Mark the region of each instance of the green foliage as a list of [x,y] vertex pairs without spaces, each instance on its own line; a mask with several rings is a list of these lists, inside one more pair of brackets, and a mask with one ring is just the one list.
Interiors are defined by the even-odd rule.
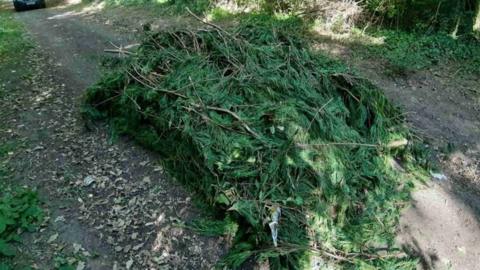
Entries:
[[185,225],[185,227],[202,234],[208,236],[221,236],[234,237],[237,233],[238,229],[238,225],[232,217],[227,216],[222,220],[216,220],[212,218],[207,218],[194,220],[188,224]]
[[[181,14],[186,13],[187,8],[193,12],[199,14],[207,11],[214,6],[212,6],[211,0],[200,0],[196,1],[188,0],[104,0],[108,5],[115,6],[147,6],[159,11],[164,14]],[[85,3],[91,0],[83,0]]]
[[180,13],[185,12],[186,8],[188,8],[193,12],[197,13],[201,13],[207,10],[211,7],[211,1],[209,0],[201,0],[197,1],[185,0],[170,0],[166,3],[171,6],[175,12]]
[[[187,8],[193,12],[199,14],[211,11],[216,8],[218,3],[223,1],[215,0],[106,0],[108,4],[128,6],[131,5],[149,5],[161,8],[158,10],[166,13],[181,14],[185,13]],[[316,1],[292,0],[232,0],[231,3],[243,7],[253,7],[254,10],[259,11],[272,13],[278,11],[286,12],[297,11],[314,3]],[[83,0],[87,2],[91,0]]]
[[[222,221],[210,223],[203,221],[193,226],[197,230],[212,234],[234,233],[232,249],[222,262],[230,267],[238,267],[251,257],[261,260],[268,259],[273,269],[296,269],[309,266],[309,258],[314,254],[342,269],[371,269],[387,266],[391,269],[415,269],[415,261],[410,259],[384,258],[375,253],[378,246],[392,247],[401,204],[409,200],[410,181],[390,166],[389,159],[399,158],[407,152],[388,147],[389,143],[409,136],[398,111],[372,83],[355,75],[342,64],[313,51],[306,37],[308,26],[298,18],[276,19],[262,14],[242,18],[237,26],[225,30],[211,29],[198,31],[182,30],[148,33],[136,54],[105,75],[99,82],[87,91],[84,115],[90,119],[108,119],[117,133],[130,135],[145,146],[162,154],[165,166],[171,174],[193,190],[207,203],[216,209]],[[269,225],[276,208],[281,208],[277,248],[273,244]],[[322,252],[347,258],[338,261]],[[389,255],[397,251],[391,248]]]
[[[31,44],[27,42],[23,35],[23,28],[21,24],[17,21],[12,18],[11,12],[0,9],[0,63],[3,63],[10,58],[17,56],[19,50],[25,50],[31,48]],[[11,53],[15,51],[15,54]]]
[[407,1],[403,0],[365,0],[364,5],[367,10],[382,18],[384,23],[390,23],[391,26],[400,27],[408,30],[417,29],[429,29],[440,30],[450,32],[467,33],[471,33],[473,29],[474,19],[475,18],[479,2],[478,0],[411,0]]
[[[16,255],[12,243],[20,241],[20,235],[25,231],[31,231],[36,228],[36,225],[42,220],[43,216],[42,211],[39,205],[39,201],[37,193],[27,188],[21,188],[16,186],[10,182],[11,175],[8,163],[8,156],[10,152],[15,150],[16,143],[0,143],[0,269],[11,269],[9,268],[2,268],[2,262],[8,257],[12,257]],[[9,264],[4,264],[5,267]]]
[[43,218],[43,213],[39,205],[39,201],[36,192],[26,188],[14,187],[8,182],[10,176],[7,164],[8,156],[9,152],[14,151],[15,143],[0,143],[0,269],[11,269],[10,263],[17,254],[13,244],[20,241],[21,234],[26,231],[33,231]]
[[14,241],[19,241],[18,235],[23,231],[32,231],[37,223],[42,219],[42,212],[39,206],[38,198],[35,192],[25,189],[19,189],[12,192],[8,192],[2,195],[0,199],[0,254],[4,256],[14,256],[14,249],[8,244]]
[[9,153],[15,151],[18,145],[15,143],[0,143],[0,269],[13,269],[11,265],[15,260],[17,254],[14,244],[21,241],[21,234],[26,231],[32,232],[43,219],[43,212],[41,208],[37,193],[27,188],[22,188],[10,183],[11,176],[8,164],[9,157]]
[[368,0],[366,1],[365,2],[365,7],[371,12],[372,12],[386,16],[389,18],[392,18],[397,16],[404,10],[406,1],[400,1],[392,0],[388,1],[382,0]]
[[438,64],[459,64],[462,71],[472,73],[480,73],[480,42],[470,39],[455,39],[451,36],[443,33],[438,33],[427,35],[416,33],[412,33],[396,30],[377,30],[370,33],[374,36],[384,38],[384,44],[364,46],[362,51],[367,53],[368,57],[384,59],[388,61],[390,69],[396,73],[400,73],[428,68]]

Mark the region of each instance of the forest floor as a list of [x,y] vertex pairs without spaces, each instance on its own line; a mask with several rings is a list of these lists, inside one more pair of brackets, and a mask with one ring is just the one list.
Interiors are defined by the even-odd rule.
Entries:
[[[7,108],[2,102],[1,110],[6,113],[2,120],[1,141],[20,141],[24,145],[11,154],[10,161],[15,181],[37,188],[48,212],[47,220],[39,232],[27,236],[23,260],[28,260],[39,269],[50,269],[54,265],[71,265],[78,269],[210,269],[225,251],[228,244],[225,239],[202,237],[182,228],[179,224],[202,214],[186,192],[177,184],[166,176],[158,163],[159,157],[141,148],[123,137],[113,144],[108,129],[100,127],[92,131],[87,130],[79,114],[82,94],[98,77],[100,72],[98,64],[106,49],[134,44],[142,25],[148,22],[154,28],[166,28],[172,25],[198,23],[175,17],[158,17],[153,12],[140,8],[119,8],[103,9],[101,5],[66,5],[14,14],[8,2],[2,3],[0,16],[12,16],[24,25],[29,38],[35,47],[14,63],[0,66],[1,87],[11,94]],[[431,180],[413,194],[412,206],[402,214],[398,240],[404,247],[421,256],[420,269],[478,269],[480,250],[480,91],[479,78],[473,75],[458,75],[451,67],[441,66],[400,75],[384,74],[384,62],[356,58],[349,43],[320,34],[319,49],[346,61],[383,89],[388,97],[406,111],[409,123],[419,136],[428,139],[438,158],[447,180]],[[455,145],[454,151],[446,154],[440,150],[448,143]]]

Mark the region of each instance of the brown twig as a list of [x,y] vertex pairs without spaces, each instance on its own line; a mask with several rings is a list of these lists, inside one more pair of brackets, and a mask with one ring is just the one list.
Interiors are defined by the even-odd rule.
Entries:
[[334,146],[360,146],[376,148],[380,147],[382,145],[372,144],[355,143],[351,142],[331,142],[333,143],[314,144],[305,144],[297,143],[296,145],[301,148],[317,147]]
[[[354,80],[358,78],[357,77],[350,74],[340,73],[336,73],[332,75],[334,76],[333,77],[343,78],[348,85],[353,86],[354,84]],[[353,98],[358,102],[360,103],[360,99],[353,94],[348,88],[341,85],[340,82],[337,81],[336,86],[341,89],[345,91]]]
[[397,148],[402,147],[408,145],[408,140],[406,139],[399,139],[401,140],[396,140],[389,143],[385,145],[375,144],[356,143],[352,142],[335,142],[319,144],[305,144],[297,143],[296,145],[301,148],[317,147],[334,146],[359,146],[377,148],[383,147],[390,148]]
[[180,97],[184,98],[188,98],[185,95],[172,91],[161,89],[158,88],[154,86],[150,85],[147,83],[141,80],[132,74],[131,72],[127,71],[127,75],[128,73],[133,79],[146,87],[150,88],[156,91],[162,92]]
[[233,130],[221,124],[216,122],[212,119],[206,115],[198,111],[193,108],[184,106],[181,106],[188,111],[191,111],[199,115],[204,121],[209,122],[222,128],[227,130],[231,131]]
[[153,86],[157,84],[158,83],[154,80],[150,79],[142,74],[142,73],[137,70],[137,66],[136,65],[132,65],[133,69],[138,76],[144,80],[150,83],[150,85],[154,85]]
[[328,106],[329,103],[333,101],[333,98],[332,98],[329,100],[319,109],[317,111],[313,118],[309,124],[308,128],[307,128],[306,132],[310,131],[311,127],[312,127],[313,123],[317,117],[321,112],[322,111],[324,110],[326,106]]
[[102,101],[93,105],[95,107],[97,107],[106,103],[112,100],[121,96],[121,93],[119,93]]
[[187,7],[186,9],[189,14],[199,21],[203,23],[216,29],[221,32],[226,34],[231,37],[233,37],[233,35],[228,32],[217,25],[209,22],[205,21],[196,15]]
[[[332,101],[333,101],[333,98],[332,98],[329,100],[319,109],[317,111],[313,118],[309,124],[309,125],[306,131],[307,133],[310,130],[313,123],[317,117],[320,112],[324,110],[327,105]],[[298,132],[300,130],[297,130],[292,138],[292,140],[290,144],[285,152],[287,153],[291,148],[294,143],[294,138]]]
[[131,52],[120,48],[121,49],[105,49],[104,52],[112,53],[125,54],[129,55],[133,55],[134,53]]
[[360,103],[360,99],[355,96],[350,90],[345,87],[338,85],[337,86],[337,87],[345,91],[353,98],[358,102]]
[[146,87],[153,89],[155,89],[155,87],[141,80],[134,75],[130,72],[128,70],[126,71],[128,75],[136,81],[145,86]]
[[227,109],[222,108],[218,107],[207,106],[206,108],[208,109],[226,113],[230,115],[240,122],[247,132],[248,132],[258,139],[260,136],[247,125],[237,114]]
[[400,253],[388,254],[382,255],[378,254],[356,253],[347,253],[337,250],[336,253],[313,247],[304,247],[291,244],[283,244],[283,246],[288,248],[293,251],[298,250],[308,250],[317,254],[324,255],[333,259],[340,261],[352,262],[356,258],[361,257],[369,259],[367,260],[372,260],[386,258],[401,258],[406,256],[406,254],[402,252]]
[[117,49],[106,49],[103,51],[113,53],[125,54],[131,55],[135,54],[125,49],[122,45],[118,46],[112,42],[110,41],[109,43],[114,47]]

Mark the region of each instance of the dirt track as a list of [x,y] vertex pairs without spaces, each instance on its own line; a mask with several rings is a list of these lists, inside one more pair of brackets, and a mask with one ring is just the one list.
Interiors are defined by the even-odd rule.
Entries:
[[210,269],[224,251],[222,239],[201,237],[177,225],[201,214],[184,190],[165,176],[157,156],[122,138],[113,144],[107,128],[95,126],[92,131],[87,129],[79,114],[82,95],[87,87],[95,82],[99,74],[99,63],[105,49],[118,45],[128,45],[132,35],[119,35],[110,28],[84,20],[80,16],[60,8],[17,13],[16,18],[23,22],[37,48],[32,52],[25,55],[25,63],[19,63],[14,69],[34,71],[32,78],[25,80],[20,77],[11,82],[12,86],[23,90],[17,100],[19,105],[14,108],[15,113],[4,120],[11,129],[10,137],[25,141],[27,147],[13,159],[15,178],[24,183],[38,188],[49,212],[47,224],[40,233],[30,235],[25,248],[33,265],[41,269],[52,269],[55,259],[61,257],[72,261],[75,268],[80,261],[86,263],[86,269],[192,269]]
[[[110,146],[107,132],[101,129],[94,132],[86,132],[78,115],[80,100],[83,91],[98,78],[98,61],[105,48],[112,48],[111,42],[118,45],[129,45],[135,37],[124,33],[119,35],[114,26],[97,23],[110,18],[97,17],[94,21],[80,13],[61,8],[18,13],[17,18],[23,22],[42,52],[38,77],[40,83],[27,99],[26,108],[15,121],[25,125],[16,132],[28,138],[32,145],[33,154],[24,154],[19,160],[19,177],[27,177],[32,182],[41,183],[44,196],[53,210],[52,221],[61,216],[65,217],[66,222],[52,222],[60,235],[58,239],[67,245],[78,243],[85,249],[100,255],[97,259],[88,259],[87,269],[111,269],[116,263],[121,269],[129,260],[134,259],[133,269],[140,269],[159,260],[160,264],[172,269],[205,269],[211,266],[222,252],[222,243],[217,239],[200,238],[173,226],[177,219],[187,219],[196,214],[184,191],[161,175],[161,169],[156,164],[157,157],[126,141]],[[433,182],[426,188],[415,193],[412,207],[405,212],[401,222],[400,242],[422,256],[422,269],[477,269],[480,262],[480,228],[478,220],[479,196],[467,188],[457,188],[457,182],[451,180],[440,183]],[[412,93],[383,78],[373,78],[388,90],[387,94],[401,105],[407,105]],[[466,132],[471,149],[479,139],[475,132],[461,131],[461,125],[455,122],[457,128],[451,131],[453,139]],[[436,136],[435,130],[441,130],[441,126],[435,124],[438,120],[446,126],[451,119],[440,116],[429,123],[434,126],[426,131],[427,135]],[[35,103],[34,97],[46,89],[50,89],[48,102]],[[65,201],[64,194],[56,191],[68,177],[69,181],[65,192],[70,195],[71,201]],[[430,115],[429,106],[407,108],[419,114]],[[91,186],[85,186],[83,182],[86,176],[95,176],[96,182]],[[411,119],[416,128],[424,129],[422,122]],[[451,170],[450,178],[462,177],[457,171]],[[31,166],[25,170],[20,167],[28,161]],[[435,85],[437,91],[442,91],[442,84]],[[411,86],[407,90],[423,91]]]

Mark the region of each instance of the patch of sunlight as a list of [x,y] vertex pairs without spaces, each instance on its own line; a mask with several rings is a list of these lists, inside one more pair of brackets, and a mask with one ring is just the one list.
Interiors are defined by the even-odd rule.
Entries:
[[458,37],[458,32],[460,24],[460,19],[461,18],[457,19],[457,22],[455,27],[453,31],[450,35],[453,39],[457,39]]
[[211,9],[205,17],[206,20],[210,22],[213,21],[225,19],[227,19],[230,17],[235,15],[235,13],[223,8],[218,7],[214,7],[216,8]]
[[91,14],[96,13],[104,9],[105,7],[105,1],[97,2],[96,0],[95,2],[82,8],[81,10],[77,11],[69,11],[58,14],[47,18],[48,20],[52,20],[63,19],[76,16],[82,16]]
[[154,2],[158,4],[165,4],[170,0],[155,0]]
[[283,13],[275,13],[274,16],[275,19],[280,20],[287,20],[292,18],[292,15],[291,14]]
[[[233,16],[243,13],[248,13],[260,10],[260,5],[257,3],[240,3],[240,4],[236,1],[230,1],[220,0],[215,3],[213,7],[204,18],[208,21],[213,21],[217,20],[228,19]],[[156,0],[161,1],[163,0]]]
[[77,5],[82,3],[82,0],[66,0],[62,2],[62,5],[68,6],[71,5]]
[[476,18],[475,17],[475,22],[473,28],[474,32],[480,32],[480,1],[478,4]]
[[106,2],[104,1],[97,1],[93,3],[92,4],[87,6],[83,8],[81,12],[86,13],[90,12],[94,12],[102,10],[105,8]]
[[237,1],[223,0],[219,0],[215,5],[216,8],[219,8],[231,13],[236,13],[251,12],[255,10],[259,10],[260,6],[258,2],[256,1],[251,1],[254,3],[241,3],[244,2],[248,2],[246,1]]
[[66,12],[52,16],[51,16],[46,19],[51,20],[62,19],[70,17],[75,15],[78,12],[71,11],[67,11],[69,12]]
[[475,145],[477,146],[473,146],[465,152],[459,151],[458,150],[451,154],[448,158],[447,166],[454,171],[458,171],[458,168],[462,168],[460,172],[463,179],[470,183],[474,183],[478,184],[480,180],[480,169],[478,166],[479,162],[477,157],[480,152],[480,144]]
[[322,24],[316,23],[314,27],[314,32],[321,36],[329,39],[335,41],[346,44],[352,44],[354,43],[362,45],[370,45],[379,46],[385,43],[385,36],[378,37],[370,36],[363,30],[357,28],[353,28],[347,31],[339,33],[331,29],[326,27]]

